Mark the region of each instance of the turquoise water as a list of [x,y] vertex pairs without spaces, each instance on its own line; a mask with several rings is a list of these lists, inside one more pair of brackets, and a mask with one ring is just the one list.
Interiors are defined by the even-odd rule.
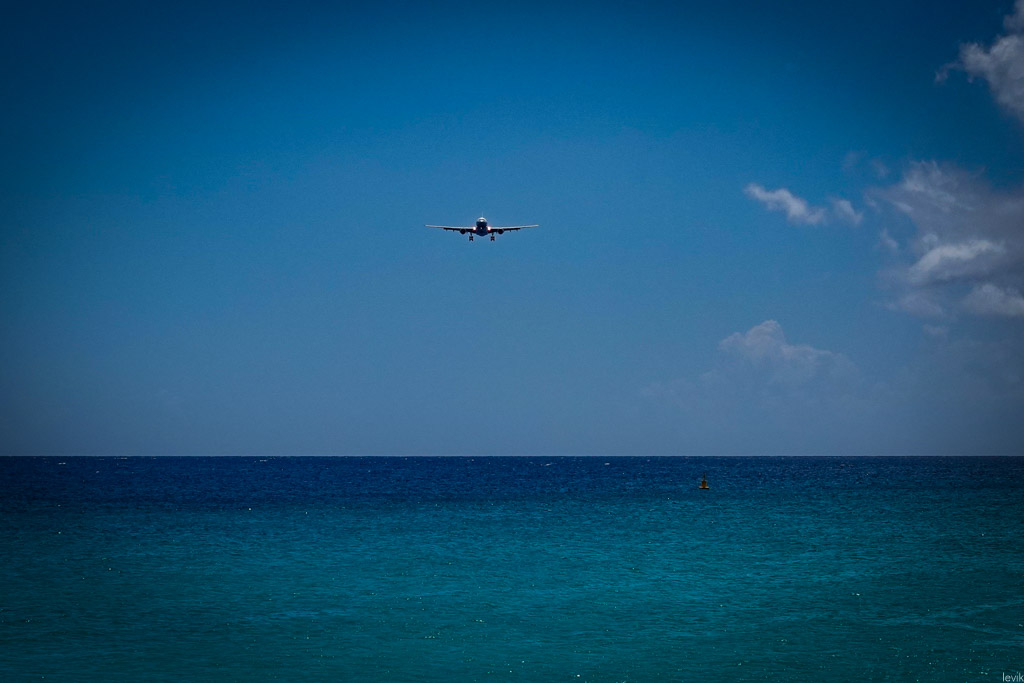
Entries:
[[[1024,667],[1024,459],[958,458],[0,458],[0,680],[115,681],[155,680],[524,681],[862,681],[866,680],[995,681]],[[696,489],[705,471],[712,489]]]

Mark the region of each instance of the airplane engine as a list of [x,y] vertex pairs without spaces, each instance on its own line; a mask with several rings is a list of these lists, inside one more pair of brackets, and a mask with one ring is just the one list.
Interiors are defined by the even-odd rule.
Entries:
[[463,234],[463,236],[466,232],[466,230],[460,230],[460,234]]
[[502,233],[503,235],[503,230],[497,230],[497,234],[501,235]]

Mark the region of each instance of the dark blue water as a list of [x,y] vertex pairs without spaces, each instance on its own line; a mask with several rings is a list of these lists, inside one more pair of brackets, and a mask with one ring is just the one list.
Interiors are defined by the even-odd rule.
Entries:
[[[157,680],[518,681],[993,681],[1024,668],[1024,458],[5,458],[0,464],[0,680],[115,681]],[[696,489],[705,471],[712,489]]]

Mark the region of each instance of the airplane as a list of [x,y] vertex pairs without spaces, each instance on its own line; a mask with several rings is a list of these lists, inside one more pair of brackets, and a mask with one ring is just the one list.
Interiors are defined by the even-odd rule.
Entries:
[[499,235],[506,231],[513,231],[522,229],[540,227],[537,225],[525,225],[504,227],[489,226],[487,221],[483,216],[477,219],[475,226],[466,226],[464,227],[456,226],[427,225],[424,227],[444,229],[443,230],[457,231],[463,234],[469,233],[469,241],[473,241],[475,235],[483,236],[490,234],[490,241],[495,241],[495,235]]

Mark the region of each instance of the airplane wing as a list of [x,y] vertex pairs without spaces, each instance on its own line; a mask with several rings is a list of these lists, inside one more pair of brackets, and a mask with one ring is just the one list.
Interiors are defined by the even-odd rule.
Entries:
[[427,225],[424,227],[433,228],[437,228],[445,230],[456,231],[475,231],[475,226],[467,226],[461,227],[451,226],[431,225]]
[[530,228],[535,228],[540,226],[535,224],[533,225],[509,226],[510,227],[496,226],[489,226],[490,231],[511,231]]

